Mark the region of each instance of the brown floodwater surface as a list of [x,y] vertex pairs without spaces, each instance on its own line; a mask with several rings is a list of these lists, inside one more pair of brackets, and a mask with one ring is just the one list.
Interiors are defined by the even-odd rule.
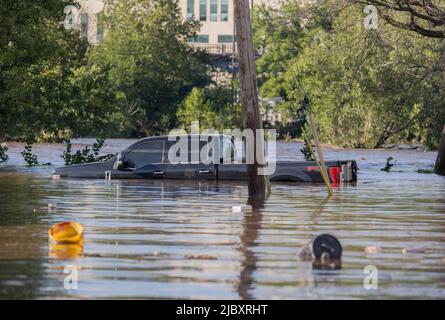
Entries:
[[[445,178],[432,174],[418,174],[416,169],[432,169],[437,153],[417,151],[325,149],[326,159],[356,159],[360,168],[358,185],[334,186],[334,196],[328,199],[324,184],[272,183],[272,194],[256,213],[231,213],[231,206],[246,204],[247,188],[244,182],[221,183],[192,181],[128,180],[51,180],[51,171],[63,162],[60,156],[65,146],[56,144],[37,145],[33,148],[42,162],[51,162],[53,166],[25,167],[20,155],[23,144],[9,144],[10,161],[0,166],[0,299],[93,298],[193,298],[224,299],[360,299],[445,298]],[[312,239],[323,232],[335,235],[344,246],[341,270],[316,270],[310,261],[300,261],[298,253]],[[76,221],[84,226],[84,244],[60,248],[49,245],[47,230],[51,225],[64,221]],[[280,160],[301,160],[300,143],[277,142],[278,155]],[[378,290],[365,290],[364,283],[366,266],[375,266],[378,271]],[[78,289],[64,290],[65,266],[74,266],[78,271]],[[131,144],[133,140],[108,140],[104,151],[114,153]],[[392,173],[381,171],[390,155],[398,160]],[[380,246],[381,252],[372,254],[363,252],[367,246]],[[404,248],[423,248],[416,253],[401,253]],[[81,147],[92,140],[76,140],[75,147]],[[48,204],[57,204],[57,210],[48,213]]]

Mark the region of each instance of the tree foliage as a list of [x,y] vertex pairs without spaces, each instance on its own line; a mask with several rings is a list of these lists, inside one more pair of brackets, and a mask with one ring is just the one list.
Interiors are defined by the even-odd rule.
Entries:
[[177,106],[194,86],[203,87],[209,82],[208,69],[206,62],[206,57],[203,53],[194,51],[187,43],[188,39],[195,35],[199,26],[197,22],[189,20],[183,21],[176,0],[123,0],[121,1],[107,1],[105,9],[105,20],[109,22],[108,32],[103,43],[92,51],[90,57],[90,64],[98,67],[107,76],[108,86],[114,91],[116,99],[125,115],[130,118],[130,129],[129,134],[139,136],[165,132],[174,125]]
[[281,83],[280,87],[273,92],[278,93],[285,99],[282,108],[286,117],[291,120],[298,119],[301,98],[307,93],[312,99],[312,108],[320,127],[320,136],[323,141],[345,146],[362,147],[378,147],[390,141],[418,141],[433,147],[437,144],[441,125],[445,122],[444,89],[444,46],[440,41],[406,31],[402,31],[388,24],[381,25],[378,30],[366,30],[363,26],[363,6],[347,6],[339,10],[318,10],[326,22],[325,12],[330,12],[332,25],[328,28],[318,25],[310,26],[304,30],[304,49],[294,57],[286,61],[286,70],[275,83]]
[[209,83],[207,55],[193,50],[187,42],[190,37],[194,36],[199,26],[195,21],[183,21],[176,0],[134,0],[108,1],[102,19],[107,28],[104,42],[97,46],[90,46],[81,38],[78,29],[66,30],[61,22],[64,18],[64,7],[73,1],[53,0],[36,2],[28,0],[4,0],[0,8],[0,138],[26,140],[30,135],[40,140],[59,141],[75,136],[136,136],[154,134],[167,131],[176,123],[176,108],[193,87],[203,87]]
[[7,154],[5,153],[8,151],[8,147],[7,149],[6,145],[0,144],[0,163],[7,161],[9,158]]
[[82,63],[86,47],[85,42],[80,39],[76,31],[65,30],[60,23],[63,19],[63,10],[65,6],[72,3],[71,1],[57,0],[41,1],[37,2],[26,0],[4,0],[0,7],[0,116],[1,120],[0,129],[0,137],[10,137],[25,140],[27,136],[34,134],[38,137],[57,138],[66,134],[71,128],[67,125],[66,110],[70,108],[66,100],[66,85],[73,69]]
[[232,105],[230,91],[226,88],[209,88],[205,89],[199,88],[194,88],[184,100],[177,112],[177,117],[179,126],[190,131],[191,121],[199,121],[200,129],[215,129],[222,132],[223,129],[240,128],[242,120],[241,109],[240,104]]
[[[34,1],[28,0],[3,0],[0,6],[0,141],[7,139],[63,140],[75,136],[133,137],[164,133],[178,125],[187,128],[192,120],[201,120],[201,127],[220,129],[241,126],[240,106],[231,102],[232,93],[229,88],[211,86],[208,55],[192,49],[187,41],[199,30],[199,21],[183,20],[176,0],[107,0],[101,22],[105,28],[105,40],[97,46],[90,46],[81,39],[77,30],[66,30],[60,22],[64,17],[63,8],[73,1],[63,0]],[[300,101],[306,92],[311,98],[313,111],[320,127],[320,138],[324,141],[346,146],[373,147],[390,142],[413,141],[436,147],[445,119],[445,83],[444,8],[441,0],[362,0],[341,0],[337,1],[316,1],[301,7],[298,1],[283,1],[280,9],[261,7],[254,10],[254,43],[257,53],[258,80],[262,97],[283,97],[281,110],[288,124],[282,124],[280,128],[298,133],[294,125],[299,125]],[[365,4],[377,5],[380,18],[378,30],[367,30],[363,26]],[[0,161],[6,157],[4,148],[0,148]]]
[[445,3],[441,0],[350,0],[350,2],[357,3],[365,3],[376,6],[378,8],[380,16],[388,23],[398,28],[413,31],[423,36],[444,39],[445,37]]
[[69,165],[87,163],[93,162],[104,161],[111,159],[115,154],[109,154],[101,156],[99,155],[102,148],[104,146],[105,140],[104,138],[97,138],[95,143],[91,146],[87,146],[80,150],[77,150],[74,154],[72,151],[72,145],[70,140],[67,140],[66,146],[66,150],[62,153],[61,157],[64,159],[65,165]]
[[39,165],[38,157],[32,151],[32,145],[31,143],[27,143],[24,148],[24,149],[21,153],[22,156],[28,167],[35,166]]
[[303,41],[303,33],[300,16],[301,16],[300,7],[297,1],[283,2],[282,8],[274,9],[264,5],[254,9],[253,27],[254,41],[255,49],[260,55],[256,62],[258,78],[258,84],[261,88],[261,95],[277,96],[284,93],[280,91],[283,79],[280,75],[286,71],[288,61],[298,55],[302,47]]

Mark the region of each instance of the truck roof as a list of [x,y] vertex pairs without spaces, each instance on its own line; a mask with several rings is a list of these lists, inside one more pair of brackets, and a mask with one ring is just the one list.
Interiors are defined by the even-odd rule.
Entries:
[[[139,140],[135,142],[126,148],[122,152],[132,149],[138,145],[146,141],[157,140],[168,140],[169,136],[174,138],[179,137],[194,137],[199,138],[200,136],[221,137],[226,137],[226,138],[231,140],[232,136],[223,134],[185,134],[187,135],[181,134],[170,134],[172,135],[167,135],[153,136],[142,138]],[[171,140],[169,141],[173,141],[175,140]]]

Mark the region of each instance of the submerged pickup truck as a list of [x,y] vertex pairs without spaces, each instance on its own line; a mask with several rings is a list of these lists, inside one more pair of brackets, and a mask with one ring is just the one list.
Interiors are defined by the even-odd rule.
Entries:
[[[247,167],[245,156],[238,157],[233,138],[219,137],[218,143],[220,147],[219,154],[225,156],[219,160],[208,163],[200,159],[201,153],[193,155],[191,145],[193,139],[198,139],[200,148],[206,145],[208,141],[201,141],[198,136],[189,135],[184,139],[188,139],[188,161],[179,163],[170,163],[169,158],[169,150],[177,141],[170,141],[168,136],[149,137],[139,140],[107,161],[73,165],[57,168],[53,173],[53,177],[62,178],[138,179],[193,179],[216,180],[247,180]],[[323,182],[320,170],[315,161],[276,161],[275,170],[269,177],[271,181],[310,182]],[[338,160],[336,161],[326,161],[327,170],[332,183],[349,182],[357,182],[357,166],[354,160]],[[197,157],[198,161],[192,161]]]

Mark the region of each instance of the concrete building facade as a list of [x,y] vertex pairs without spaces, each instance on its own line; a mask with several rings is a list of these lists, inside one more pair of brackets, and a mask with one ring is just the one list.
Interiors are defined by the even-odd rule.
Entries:
[[[211,53],[220,54],[231,54],[236,46],[234,42],[234,5],[233,0],[177,0],[182,13],[183,19],[194,19],[200,22],[200,30],[195,38],[189,40],[193,46],[205,49]],[[105,34],[98,23],[98,14],[104,9],[104,4],[102,0],[79,0],[80,8],[77,13],[77,20],[82,36],[88,39],[90,43],[95,44],[99,43],[103,38]],[[274,8],[279,8],[282,2],[287,0],[249,0],[250,5],[265,5]],[[298,0],[303,3],[312,0]]]
[[104,35],[104,28],[98,22],[100,14],[104,10],[104,5],[103,1],[99,0],[78,0],[80,7],[76,13],[75,21],[80,31],[82,37],[87,39],[90,44],[97,44],[103,39]]
[[[199,20],[201,27],[196,38],[191,40],[191,44],[196,47],[200,47],[205,49],[211,53],[222,54],[231,54],[236,46],[234,42],[235,29],[234,28],[234,4],[233,0],[178,0],[179,5],[184,19],[190,19]],[[251,7],[257,5],[264,5],[273,8],[279,8],[283,0],[249,0]]]
[[179,0],[179,4],[184,19],[190,19],[199,20],[201,27],[197,36],[190,41],[194,46],[203,48],[207,50],[211,53],[217,53],[232,52],[234,40],[234,13],[233,0]]

